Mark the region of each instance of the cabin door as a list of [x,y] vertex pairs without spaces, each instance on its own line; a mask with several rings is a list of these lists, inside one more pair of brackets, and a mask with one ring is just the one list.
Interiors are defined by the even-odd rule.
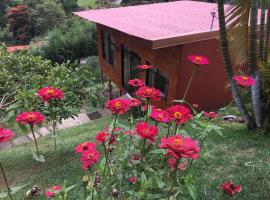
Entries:
[[135,92],[133,87],[131,87],[128,83],[128,81],[132,79],[139,78],[139,71],[137,68],[137,66],[141,63],[141,59],[136,53],[131,50],[127,48],[122,45],[122,83],[123,87],[127,90],[128,93],[132,95]]

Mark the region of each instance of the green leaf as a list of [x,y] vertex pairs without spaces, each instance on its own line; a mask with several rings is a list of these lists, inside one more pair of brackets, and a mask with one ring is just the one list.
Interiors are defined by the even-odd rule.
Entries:
[[0,199],[6,198],[8,195],[7,193],[0,193]]
[[20,190],[30,184],[24,184],[26,185],[12,187],[11,190],[11,194],[15,194],[16,193]]
[[33,153],[33,159],[39,162],[45,162],[45,159],[43,155],[38,155],[35,153]]
[[160,189],[165,188],[163,187],[167,184],[166,183],[160,180],[159,181],[158,179],[157,184]]
[[68,192],[76,187],[77,187],[77,185],[73,185],[68,187],[65,189],[65,192]]
[[186,183],[185,185],[187,188],[189,193],[193,200],[196,200],[197,198],[196,190],[194,186],[195,185],[189,184],[191,183]]
[[151,153],[156,154],[163,154],[167,151],[163,149],[158,149],[153,151],[149,152]]

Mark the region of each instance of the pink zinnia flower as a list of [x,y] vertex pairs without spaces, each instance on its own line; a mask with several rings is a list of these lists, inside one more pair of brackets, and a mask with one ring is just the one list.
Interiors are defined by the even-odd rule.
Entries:
[[137,67],[138,69],[147,70],[153,68],[153,66],[149,65],[138,65]]
[[161,99],[161,95],[159,90],[152,87],[144,86],[145,87],[140,87],[135,93],[138,97],[142,98],[151,99],[157,101],[159,101]]
[[78,153],[83,153],[84,151],[88,151],[94,149],[96,149],[96,144],[92,142],[85,142],[81,144],[80,144],[75,147],[75,152]]
[[38,123],[42,123],[45,119],[45,117],[38,112],[23,112],[16,117],[16,122],[23,124],[29,124],[33,126],[34,125]]
[[129,80],[128,83],[130,85],[136,87],[140,87],[144,86],[144,81],[143,81],[139,79],[131,79],[133,80]]
[[204,114],[203,112],[204,116],[209,117],[207,118],[213,119],[218,117],[218,114],[214,112],[204,112]]
[[137,134],[143,139],[148,139],[151,143],[155,142],[158,131],[158,128],[156,126],[152,126],[145,122],[138,122],[136,125],[135,129]]
[[189,55],[187,58],[193,63],[197,65],[205,65],[209,64],[209,62],[207,58],[203,56],[197,55]]
[[90,168],[93,165],[98,162],[100,155],[100,154],[97,150],[93,149],[92,150],[86,151],[83,152],[81,157],[80,159],[82,164],[82,168],[86,170]]
[[110,137],[109,145],[110,144],[111,144],[115,143],[116,139],[116,135],[112,135],[105,131],[101,132],[103,131],[99,132],[98,132],[96,136],[96,141],[99,143],[105,143],[108,136],[109,137]]
[[187,158],[197,159],[200,149],[198,146],[198,142],[189,138],[190,137],[185,138],[178,134],[177,135],[168,137],[169,138],[163,138],[161,139],[161,143],[159,146],[160,148],[167,149],[167,155],[171,155],[172,156],[176,159]]
[[130,108],[130,102],[132,102],[128,99],[123,99],[118,98],[114,99],[107,101],[105,107],[110,110],[111,110],[112,114],[123,114],[127,112]]
[[167,113],[168,112],[171,119],[173,120],[179,125],[183,124],[189,120],[192,119],[192,115],[190,109],[182,105],[174,105],[176,106],[172,106],[167,109]]
[[15,136],[15,133],[10,130],[12,129],[5,129],[0,127],[0,143],[3,143],[9,140]]
[[220,187],[224,193],[230,196],[234,196],[237,193],[241,192],[242,189],[240,185],[236,185],[232,182],[226,182],[222,184],[221,185]]
[[51,100],[58,99],[60,100],[64,98],[63,92],[60,89],[54,88],[50,86],[49,87],[45,87],[40,89],[37,94],[37,96],[38,96],[45,102],[47,102]]
[[248,76],[237,75],[233,77],[233,80],[235,80],[237,84],[241,86],[248,87],[254,85],[255,85],[255,81],[252,77]]
[[131,183],[136,183],[138,180],[138,178],[133,176],[134,177],[131,177],[127,180]]
[[57,195],[56,194],[60,193],[62,189],[61,186],[52,186],[52,187],[48,189],[45,193],[45,196],[48,198],[53,198]]
[[152,118],[157,121],[159,122],[166,123],[170,122],[170,117],[168,112],[164,110],[160,109],[154,109],[156,108],[152,109],[151,116],[150,114],[151,118]]

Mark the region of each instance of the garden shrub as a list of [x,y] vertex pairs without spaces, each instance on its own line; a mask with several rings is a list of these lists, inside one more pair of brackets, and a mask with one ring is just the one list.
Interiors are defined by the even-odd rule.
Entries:
[[[96,67],[92,67],[88,65],[79,65],[76,63],[53,64],[51,61],[42,59],[41,57],[31,56],[21,53],[11,54],[7,52],[3,46],[0,50],[0,69],[2,73],[0,75],[0,97],[3,97],[6,93],[12,95],[9,100],[16,100],[16,103],[12,104],[9,108],[15,111],[11,117],[12,117],[22,111],[28,110],[31,111],[35,110],[42,111],[43,107],[34,94],[42,87],[49,86],[60,88],[65,94],[65,98],[62,102],[62,106],[66,108],[61,114],[61,118],[66,118],[78,112],[78,111],[85,102],[89,100],[89,92],[94,92],[88,88],[92,88],[98,84],[100,80],[98,70]],[[97,93],[102,93],[102,88],[98,87]],[[96,60],[96,58],[91,58],[92,60]]]
[[96,42],[96,30],[94,24],[93,24],[79,20],[77,18],[73,18],[64,25],[64,26],[56,28],[49,32],[46,37],[46,43],[41,47],[33,48],[30,53],[34,55],[39,55],[47,59],[60,63],[67,62],[65,61],[69,60],[73,62],[83,57],[97,55]]

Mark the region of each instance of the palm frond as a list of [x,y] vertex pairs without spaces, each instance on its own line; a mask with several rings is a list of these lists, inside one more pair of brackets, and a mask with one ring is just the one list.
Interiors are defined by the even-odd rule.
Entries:
[[243,66],[247,65],[248,61],[248,39],[249,35],[248,30],[251,4],[251,0],[231,0],[229,5],[226,10],[226,24],[228,36],[229,44],[229,50],[232,63],[232,66]]

